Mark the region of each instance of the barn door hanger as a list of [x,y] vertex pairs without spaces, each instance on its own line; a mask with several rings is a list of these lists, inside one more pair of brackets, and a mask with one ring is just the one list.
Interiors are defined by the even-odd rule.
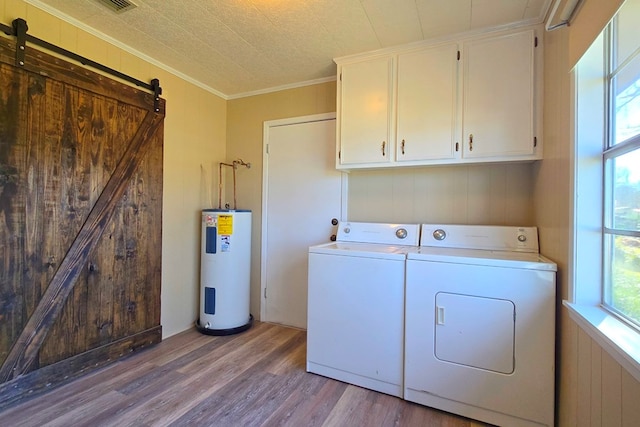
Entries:
[[151,88],[154,94],[154,109],[155,113],[160,111],[160,96],[162,93],[162,89],[160,86],[159,79],[155,78],[151,80]]
[[25,62],[26,42],[32,43],[48,50],[76,61],[84,65],[100,71],[152,92],[154,97],[154,112],[160,112],[160,97],[162,90],[158,79],[151,80],[151,83],[146,83],[102,64],[96,62],[60,47],[33,36],[27,34],[28,28],[27,23],[23,18],[18,18],[12,21],[12,26],[10,27],[0,23],[0,30],[6,34],[15,36],[17,40],[16,45],[16,66],[21,67],[25,67]]
[[19,18],[12,21],[13,31],[16,37],[16,66],[20,67],[24,66],[26,45],[26,35],[28,28],[26,21],[23,19]]

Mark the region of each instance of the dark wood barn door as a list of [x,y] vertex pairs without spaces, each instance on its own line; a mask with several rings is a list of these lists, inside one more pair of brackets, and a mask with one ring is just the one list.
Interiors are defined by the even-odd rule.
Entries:
[[162,171],[164,100],[160,100],[160,111],[154,111],[154,96],[35,50],[28,48],[24,66],[15,65],[15,42],[0,38],[0,409],[24,395],[70,378],[161,340],[160,316]]

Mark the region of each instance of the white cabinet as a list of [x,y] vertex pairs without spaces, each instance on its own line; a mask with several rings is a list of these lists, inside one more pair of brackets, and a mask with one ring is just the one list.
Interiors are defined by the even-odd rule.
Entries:
[[338,139],[340,143],[338,165],[377,164],[388,163],[391,158],[389,148],[392,126],[392,103],[393,57],[384,57],[362,62],[347,64],[341,67],[341,80],[339,84],[341,88],[340,104],[338,110]]
[[455,157],[455,141],[457,81],[457,62],[458,48],[457,44],[450,44],[398,55],[396,161],[405,162],[444,159],[451,159]]
[[533,30],[479,40],[473,40],[463,43],[462,126],[462,159],[510,159],[516,157],[529,157],[535,155],[534,111],[534,45],[535,41]]
[[539,116],[540,104],[538,95],[541,91],[540,47],[536,47],[535,29],[511,31],[435,45],[413,46],[376,53],[336,59],[338,71],[337,169],[348,169],[486,162],[537,160],[542,157]]
[[392,166],[400,161],[412,163],[441,159],[450,159],[454,157],[454,145],[457,72],[457,44],[450,44],[399,54],[391,54],[355,62],[346,62],[339,67],[338,148],[337,168]]

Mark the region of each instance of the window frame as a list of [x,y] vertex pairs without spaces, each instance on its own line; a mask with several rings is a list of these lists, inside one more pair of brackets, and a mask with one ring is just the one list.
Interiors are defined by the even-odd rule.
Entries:
[[[640,381],[640,330],[621,318],[618,314],[608,309],[604,304],[605,198],[605,158],[612,131],[609,119],[611,112],[610,82],[611,58],[608,54],[606,32],[611,30],[610,23],[593,43],[572,71],[570,88],[573,101],[570,112],[572,125],[570,136],[572,143],[570,164],[572,212],[570,217],[569,274],[569,298],[563,302],[572,320],[606,351],[637,380]],[[611,149],[607,156],[620,155],[626,144],[616,144],[622,148]]]
[[616,79],[626,67],[640,56],[640,43],[632,53],[619,64],[617,50],[618,42],[617,35],[618,15],[616,15],[607,26],[603,32],[604,75],[606,107],[604,121],[605,131],[602,158],[603,193],[602,204],[602,273],[600,302],[602,307],[640,333],[640,319],[636,319],[614,306],[613,298],[612,269],[614,239],[618,236],[626,236],[640,238],[640,232],[630,231],[615,227],[612,209],[614,202],[615,169],[612,163],[618,158],[626,154],[640,150],[640,133],[616,144],[616,129],[617,125],[616,114],[615,91]]

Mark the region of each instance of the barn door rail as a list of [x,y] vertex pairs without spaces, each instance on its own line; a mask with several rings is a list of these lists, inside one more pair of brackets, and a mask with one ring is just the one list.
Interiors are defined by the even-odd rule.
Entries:
[[43,40],[28,34],[27,35],[28,27],[26,20],[18,18],[12,21],[12,26],[8,26],[4,24],[0,23],[0,30],[6,34],[11,36],[15,36],[17,40],[16,47],[16,66],[21,67],[25,65],[26,42],[39,46],[55,53],[66,57],[92,68],[113,76],[147,90],[153,93],[154,97],[154,110],[159,113],[160,107],[159,103],[162,90],[158,79],[152,79],[149,84],[111,68]]

